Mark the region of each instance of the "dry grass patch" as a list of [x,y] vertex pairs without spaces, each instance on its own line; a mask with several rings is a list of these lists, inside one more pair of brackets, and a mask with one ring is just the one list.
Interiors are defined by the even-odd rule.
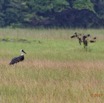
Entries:
[[44,60],[30,60],[28,61],[26,60],[22,62],[20,62],[14,65],[9,65],[9,62],[11,61],[7,60],[0,60],[1,67],[4,66],[8,68],[12,68],[21,67],[19,68],[23,67],[25,69],[26,68],[30,68],[31,70],[31,67],[35,69],[36,68],[53,68],[51,69],[62,68],[60,69],[64,68],[63,69],[65,68],[70,69],[71,68],[72,69],[77,68],[75,69],[79,69],[83,70],[81,69],[85,70],[90,69],[90,70],[94,69],[94,68],[99,70],[103,68],[104,66],[104,61],[103,60],[101,61],[102,60],[90,61],[71,61],[65,62],[67,61],[63,62],[65,61],[58,61]]
[[103,61],[73,61],[63,62],[55,61],[57,62],[46,60],[32,60],[28,62],[26,61],[17,64],[13,66],[9,66],[8,64],[8,60],[4,62],[0,59],[0,65],[1,63],[0,70],[1,73],[0,78],[0,90],[2,103],[36,103],[77,103],[84,103],[82,102],[89,103],[98,103],[98,102],[102,103],[104,99],[103,88],[104,90],[104,85],[103,81],[104,77],[104,72],[103,67],[104,69],[104,65]]
[[94,69],[94,68],[99,70],[103,68],[104,66],[104,61],[103,60],[101,61],[102,60],[90,61],[71,61],[65,62],[67,61],[63,62],[65,61],[58,61],[44,60],[30,60],[28,61],[26,60],[22,62],[18,63],[14,65],[11,65],[10,67],[9,62],[11,62],[7,60],[6,62],[6,60],[4,61],[1,60],[0,63],[2,65],[4,65],[8,67],[8,68],[12,68],[13,66],[13,68],[18,67],[24,67],[24,69],[28,67],[29,68],[31,69],[31,66],[33,68],[34,66],[34,70],[36,68],[53,68],[51,69],[62,68],[60,69],[64,68],[62,69],[66,68],[69,69],[67,68],[71,69],[69,68],[73,69],[71,68],[75,69],[74,68],[83,70],[90,69],[90,70]]

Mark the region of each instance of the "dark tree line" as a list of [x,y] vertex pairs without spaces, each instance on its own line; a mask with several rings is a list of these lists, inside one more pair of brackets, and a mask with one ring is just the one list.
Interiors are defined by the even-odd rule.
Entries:
[[9,26],[14,27],[34,27],[38,26],[49,27],[55,26],[62,27],[73,27],[71,28],[78,27],[85,27],[83,28],[92,27],[104,27],[104,0],[0,0],[0,27],[5,27]]

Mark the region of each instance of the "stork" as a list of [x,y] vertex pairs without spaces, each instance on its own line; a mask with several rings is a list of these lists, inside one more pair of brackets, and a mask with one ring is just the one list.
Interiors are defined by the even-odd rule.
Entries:
[[23,50],[20,50],[21,55],[17,57],[14,57],[9,64],[10,65],[14,65],[16,63],[20,62],[24,60],[24,52],[25,54],[27,53]]

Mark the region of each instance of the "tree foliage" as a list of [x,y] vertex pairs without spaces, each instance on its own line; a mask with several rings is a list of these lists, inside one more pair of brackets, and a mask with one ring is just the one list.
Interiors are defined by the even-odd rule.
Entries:
[[90,0],[76,0],[74,3],[74,7],[78,9],[88,9],[93,11],[93,5]]
[[97,13],[99,17],[104,19],[104,0],[91,0],[91,1],[94,5],[94,9],[96,13]]
[[52,20],[54,20],[56,16],[57,13],[60,13],[66,11],[64,10],[73,9],[79,9],[77,10],[87,9],[91,11],[96,12],[96,13],[99,17],[100,18],[104,18],[104,0],[0,0],[0,27],[13,26],[23,27],[24,26],[33,26],[42,25],[42,23],[49,24],[50,22],[50,26],[52,24]]

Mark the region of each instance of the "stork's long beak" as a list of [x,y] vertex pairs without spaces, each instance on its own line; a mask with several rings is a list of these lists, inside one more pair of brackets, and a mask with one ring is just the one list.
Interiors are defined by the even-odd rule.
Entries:
[[22,52],[26,54],[27,53],[23,50]]

